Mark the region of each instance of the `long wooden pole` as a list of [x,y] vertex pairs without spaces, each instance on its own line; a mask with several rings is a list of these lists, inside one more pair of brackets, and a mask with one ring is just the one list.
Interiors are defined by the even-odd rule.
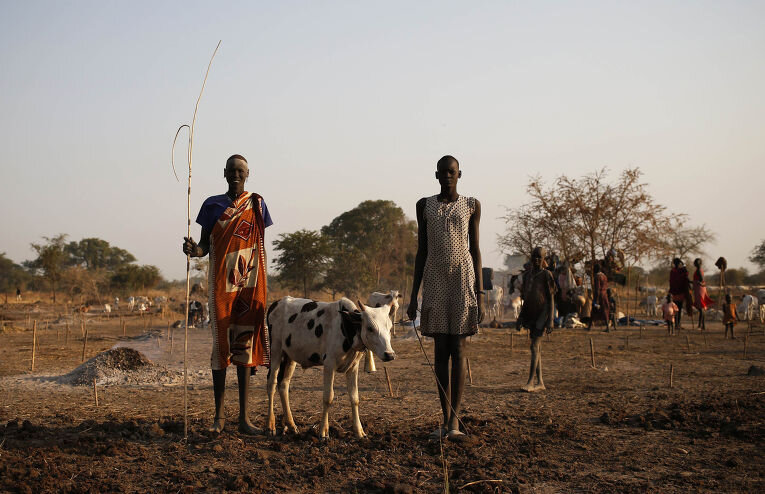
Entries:
[[36,346],[37,338],[36,334],[37,330],[37,320],[35,320],[33,326],[33,337],[32,346],[31,367],[31,371],[34,371],[35,364]]
[[[204,78],[201,90],[196,103],[191,126],[185,124],[180,126],[176,134],[176,139],[181,129],[186,126],[189,130],[188,151],[187,155],[188,169],[187,206],[187,237],[191,238],[190,228],[191,224],[190,198],[191,192],[193,140],[195,123],[199,105],[206,83],[209,73],[211,65],[221,43],[221,41],[219,41],[208,64],[207,70]],[[186,303],[184,308],[185,316],[185,324],[184,359],[184,389],[183,393],[184,411],[184,439],[188,440],[188,367],[187,363],[188,347],[188,328],[189,324],[188,311],[190,300],[190,254],[186,255]],[[174,155],[175,139],[171,153],[171,160],[174,172]]]
[[84,336],[83,343],[82,353],[81,362],[84,362],[85,358],[86,348],[88,336],[88,329],[86,328]]
[[592,338],[589,339],[591,358],[591,366],[594,368],[596,368],[595,361],[594,346]]

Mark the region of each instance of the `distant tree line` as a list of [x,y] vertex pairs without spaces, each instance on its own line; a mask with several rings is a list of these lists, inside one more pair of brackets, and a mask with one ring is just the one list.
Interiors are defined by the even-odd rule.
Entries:
[[67,241],[67,234],[60,234],[52,237],[43,237],[43,242],[31,243],[31,248],[37,256],[18,265],[6,257],[4,253],[0,253],[0,291],[5,293],[14,292],[18,288],[27,290],[50,291],[54,302],[59,294],[64,293],[71,300],[77,295],[89,300],[100,300],[105,293],[123,293],[155,287],[163,279],[157,266],[135,264],[136,259],[131,253],[99,238],[85,238],[79,241]]
[[333,298],[342,295],[365,298],[371,291],[395,289],[404,290],[407,283],[411,278],[417,245],[417,231],[416,222],[407,218],[400,207],[391,201],[381,200],[363,202],[356,207],[343,213],[317,231],[305,230],[282,234],[273,243],[278,256],[273,260],[277,271],[275,280],[283,287],[305,297],[315,291],[323,291]]

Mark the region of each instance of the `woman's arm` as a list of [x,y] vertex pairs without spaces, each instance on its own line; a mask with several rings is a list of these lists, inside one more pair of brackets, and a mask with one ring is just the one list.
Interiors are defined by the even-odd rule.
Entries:
[[475,288],[478,307],[478,322],[480,323],[483,319],[483,313],[481,292],[483,287],[482,272],[482,260],[479,245],[479,231],[481,212],[481,206],[479,201],[475,198],[475,205],[474,212],[470,219],[468,232],[469,240],[469,248],[474,267],[476,284]]
[[418,295],[423,275],[425,262],[427,257],[427,230],[425,222],[424,213],[426,198],[421,198],[416,205],[416,211],[418,227],[418,247],[415,259],[414,272],[410,301],[407,311],[408,318],[413,321],[416,317]]

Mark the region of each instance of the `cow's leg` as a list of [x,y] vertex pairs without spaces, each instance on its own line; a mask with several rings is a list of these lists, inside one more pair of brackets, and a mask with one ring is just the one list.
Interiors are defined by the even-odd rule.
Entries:
[[358,438],[362,438],[366,436],[361,423],[359,413],[358,373],[358,363],[356,363],[346,372],[347,388],[348,394],[351,406],[353,431]]
[[283,409],[283,425],[285,432],[288,430],[296,435],[298,432],[291,410],[289,400],[289,386],[296,366],[296,362],[292,360],[287,356],[283,355],[282,360],[283,364],[280,370],[279,382],[278,386]]
[[250,420],[248,415],[248,406],[249,388],[252,372],[252,367],[237,366],[237,370],[239,397],[239,405],[240,409],[238,430],[243,433],[252,435],[256,434],[257,430]]
[[323,407],[321,424],[320,429],[320,437],[327,440],[329,436],[329,428],[328,417],[330,408],[334,397],[334,393],[333,389],[335,372],[333,367],[330,365],[325,365],[323,383],[324,387],[323,394]]
[[212,370],[213,385],[215,404],[215,415],[213,424],[209,431],[215,433],[219,433],[223,431],[225,420],[223,412],[225,394],[226,368],[219,370]]
[[272,342],[270,365],[267,382],[268,413],[267,424],[267,434],[272,435],[276,434],[274,407],[274,398],[279,375],[283,373],[281,367],[282,359],[281,344],[278,340]]

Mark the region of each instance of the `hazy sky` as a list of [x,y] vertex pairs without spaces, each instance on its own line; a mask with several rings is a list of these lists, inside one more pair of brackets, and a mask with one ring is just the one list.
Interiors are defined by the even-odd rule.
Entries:
[[252,170],[247,189],[264,195],[276,224],[267,231],[268,244],[280,233],[319,228],[365,199],[391,199],[413,218],[416,199],[439,191],[433,173],[437,159],[447,153],[459,158],[464,173],[459,192],[482,200],[481,244],[485,266],[502,266],[495,236],[503,231],[503,208],[524,204],[527,178],[538,173],[549,181],[561,173],[578,176],[608,166],[614,176],[626,166],[640,166],[656,200],[674,211],[688,213],[693,225],[707,224],[720,238],[709,250],[710,257],[727,256],[731,265],[752,267],[745,258],[765,233],[765,2],[700,1],[676,2],[358,2],[277,2],[23,1],[1,0],[0,7],[0,250],[17,262],[34,257],[28,243],[63,232],[72,238],[100,237],[135,254],[140,262],[159,266],[167,278],[183,278],[186,264],[180,249],[186,218],[186,184],[176,182],[170,167],[170,146],[177,126],[190,121],[208,60],[218,40],[222,39],[200,107],[195,134],[192,204],[193,217],[205,197],[226,191],[222,173],[226,157],[237,152],[247,157]]

